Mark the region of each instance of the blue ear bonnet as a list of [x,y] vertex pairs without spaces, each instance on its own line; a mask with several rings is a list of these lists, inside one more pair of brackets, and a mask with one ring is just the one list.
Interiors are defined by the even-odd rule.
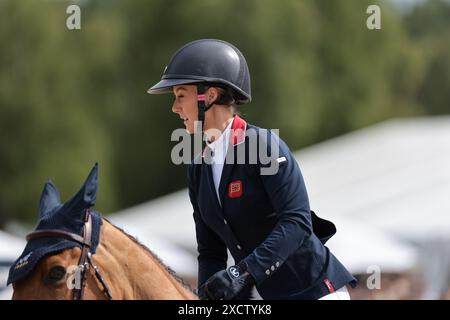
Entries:
[[[57,229],[77,234],[83,236],[84,219],[87,210],[90,211],[92,219],[92,243],[90,251],[93,255],[100,241],[100,230],[102,219],[100,213],[91,209],[95,204],[98,187],[98,165],[96,164],[92,170],[83,186],[77,194],[71,199],[65,203],[61,205],[59,193],[53,183],[49,180],[45,185],[41,197],[39,209],[39,218],[35,231],[47,229]],[[57,237],[44,237],[32,239],[28,242],[24,250],[20,256],[10,268],[7,283],[8,285],[25,277],[31,272],[41,259],[49,255],[53,255],[70,248],[77,247],[81,248],[81,244],[76,242]]]

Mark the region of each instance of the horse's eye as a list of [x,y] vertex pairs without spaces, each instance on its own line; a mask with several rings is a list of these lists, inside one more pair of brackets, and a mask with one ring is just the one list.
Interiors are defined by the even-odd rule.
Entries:
[[46,277],[46,282],[51,284],[55,284],[56,283],[64,278],[66,274],[66,270],[64,267],[60,266],[56,266],[52,268],[51,268]]

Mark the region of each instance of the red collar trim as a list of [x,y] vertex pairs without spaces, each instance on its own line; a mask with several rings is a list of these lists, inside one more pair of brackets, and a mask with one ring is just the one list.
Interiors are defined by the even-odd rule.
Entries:
[[[234,146],[238,145],[244,142],[245,140],[245,135],[247,124],[248,123],[237,115],[235,115],[233,121],[233,123],[231,127],[230,144]],[[205,156],[208,146],[205,146],[205,147],[202,153],[202,159]]]
[[244,142],[245,140],[245,134],[247,125],[246,121],[241,118],[237,115],[235,115],[231,129],[230,142],[233,146],[235,146]]

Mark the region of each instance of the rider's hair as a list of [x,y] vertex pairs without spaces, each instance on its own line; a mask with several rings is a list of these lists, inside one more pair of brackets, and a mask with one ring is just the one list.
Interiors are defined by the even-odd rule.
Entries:
[[233,108],[233,112],[234,110],[235,100],[234,95],[235,97],[234,90],[229,87],[222,84],[211,83],[208,87],[214,87],[218,89],[220,96],[218,100],[219,100],[219,104],[226,105]]

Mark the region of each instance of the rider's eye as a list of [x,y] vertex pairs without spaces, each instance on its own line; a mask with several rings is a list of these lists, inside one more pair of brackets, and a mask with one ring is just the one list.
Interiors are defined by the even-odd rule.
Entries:
[[45,279],[47,283],[54,284],[58,282],[64,278],[66,274],[66,270],[64,267],[60,266],[56,266],[52,268],[51,268],[46,277],[46,279]]

